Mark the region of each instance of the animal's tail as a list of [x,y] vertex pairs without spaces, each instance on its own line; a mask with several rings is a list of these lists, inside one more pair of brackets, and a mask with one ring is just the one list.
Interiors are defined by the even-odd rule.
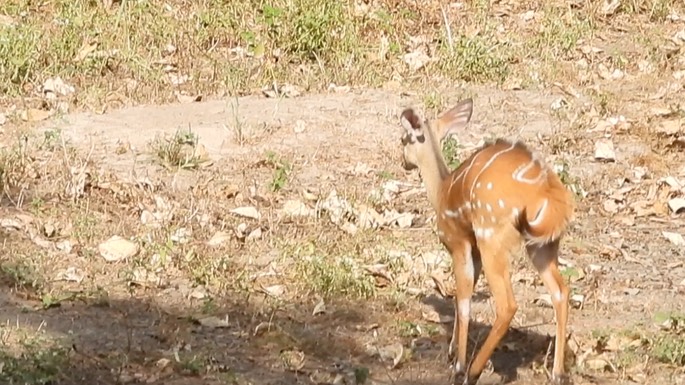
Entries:
[[574,214],[575,206],[575,201],[571,191],[568,190],[559,179],[557,175],[550,173],[547,181],[543,186],[538,198],[534,204],[524,207],[521,211],[518,220],[518,225],[519,229],[529,243],[546,244],[559,238],[565,231]]

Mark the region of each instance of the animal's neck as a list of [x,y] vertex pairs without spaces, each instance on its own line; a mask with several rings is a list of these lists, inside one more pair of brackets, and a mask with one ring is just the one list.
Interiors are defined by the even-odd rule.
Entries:
[[438,140],[432,136],[428,136],[426,144],[427,148],[423,155],[419,165],[422,179],[427,191],[428,199],[432,206],[437,212],[439,208],[441,189],[443,182],[449,175],[450,171],[442,155]]

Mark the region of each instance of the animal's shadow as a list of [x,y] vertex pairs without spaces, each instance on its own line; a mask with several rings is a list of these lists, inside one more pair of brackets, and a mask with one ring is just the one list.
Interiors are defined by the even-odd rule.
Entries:
[[[518,376],[518,368],[526,368],[534,364],[542,365],[546,362],[550,371],[553,359],[554,336],[544,335],[531,330],[518,329],[511,326],[491,357],[495,373],[500,374],[505,384],[515,381]],[[491,325],[476,322],[472,319],[469,324],[469,332],[467,358],[471,360],[484,341],[491,329]],[[425,304],[431,307],[442,316],[454,316],[454,301],[434,295],[429,295],[420,300]],[[445,351],[452,337],[453,323],[444,323],[443,326],[448,337],[445,347]],[[482,293],[475,293],[471,301],[478,302],[484,301],[489,297]]]

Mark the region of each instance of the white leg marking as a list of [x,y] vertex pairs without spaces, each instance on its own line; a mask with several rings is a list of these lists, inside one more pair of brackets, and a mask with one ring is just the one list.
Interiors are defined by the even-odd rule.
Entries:
[[543,204],[539,210],[538,211],[533,221],[529,222],[530,227],[531,226],[536,226],[542,223],[543,218],[545,213],[548,206],[548,199],[545,199]]
[[470,308],[471,300],[469,299],[462,299],[458,301],[458,313],[460,317],[463,317],[468,318],[470,315]]
[[500,208],[504,208],[505,206],[505,204],[503,200],[501,199],[499,199],[498,202]]
[[[514,149],[516,143],[512,143],[510,147],[506,149],[500,151],[491,156],[485,164],[479,171],[474,180],[478,180],[481,174],[501,155]],[[473,192],[475,185],[471,186],[470,194],[473,194]]]
[[469,277],[473,277],[475,273],[472,252],[471,244],[467,242],[466,244],[465,242],[464,259],[465,263],[464,268],[464,274]]
[[493,186],[493,183],[492,182],[488,182],[487,186],[486,186],[488,190],[492,190]]

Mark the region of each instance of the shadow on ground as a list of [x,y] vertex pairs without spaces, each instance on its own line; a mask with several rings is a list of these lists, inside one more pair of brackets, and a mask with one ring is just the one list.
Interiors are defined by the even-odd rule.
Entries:
[[[427,338],[397,337],[380,319],[394,320],[399,315],[381,314],[371,304],[328,302],[326,314],[312,315],[310,304],[273,306],[262,300],[234,294],[221,302],[196,302],[197,306],[174,306],[174,287],[139,298],[114,299],[78,293],[54,307],[49,307],[3,268],[1,277],[0,306],[2,321],[4,367],[0,378],[10,384],[45,383],[64,385],[89,383],[96,384],[143,383],[154,384],[292,384],[333,383],[342,376],[349,385],[364,376],[367,368],[376,384],[424,384],[447,383],[449,375],[446,356],[447,344],[453,326],[444,324],[445,334]],[[535,333],[511,330],[493,358],[495,369],[509,382],[515,380],[517,368],[529,366],[533,360],[542,361],[550,339]],[[399,339],[404,347],[412,346],[412,358],[395,369],[389,369],[390,363],[374,354]],[[473,322],[470,329],[472,339],[487,335],[487,326]],[[427,297],[445,315],[453,311],[448,301],[436,302],[436,297]],[[508,351],[505,346],[513,340],[525,342],[526,350]],[[18,358],[13,352],[23,351]],[[41,337],[28,337],[30,333]]]

